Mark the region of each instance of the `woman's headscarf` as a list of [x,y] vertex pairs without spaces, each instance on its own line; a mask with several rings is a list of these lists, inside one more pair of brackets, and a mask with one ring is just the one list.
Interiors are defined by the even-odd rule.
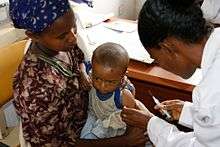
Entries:
[[42,32],[45,28],[52,24],[55,20],[66,13],[70,8],[70,6],[68,0],[9,0],[10,4],[9,5],[10,16],[13,22],[15,27],[18,28],[28,30],[34,33]]

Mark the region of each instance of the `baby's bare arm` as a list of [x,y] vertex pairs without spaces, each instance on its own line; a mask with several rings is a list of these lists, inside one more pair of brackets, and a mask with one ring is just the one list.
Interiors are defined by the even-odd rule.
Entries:
[[134,95],[127,89],[123,89],[122,92],[122,105],[127,107],[130,108],[136,108],[136,101]]

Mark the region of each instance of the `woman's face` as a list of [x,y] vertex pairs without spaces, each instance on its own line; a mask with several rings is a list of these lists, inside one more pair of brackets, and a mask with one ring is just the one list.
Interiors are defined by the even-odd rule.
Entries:
[[[177,51],[182,48],[180,48],[176,46],[172,46],[172,48],[167,48],[163,47],[159,48],[152,48],[148,50],[149,53],[154,60],[155,58],[155,63],[162,68],[175,74],[180,76],[185,79],[186,79],[190,78],[195,71],[197,67],[190,61],[188,57]],[[184,48],[181,49],[184,50]]]
[[61,17],[56,20],[52,25],[47,28],[39,35],[39,39],[38,42],[45,47],[56,51],[67,51],[73,49],[76,45],[77,40],[76,37],[76,32],[77,32],[74,15],[72,11],[68,11]]

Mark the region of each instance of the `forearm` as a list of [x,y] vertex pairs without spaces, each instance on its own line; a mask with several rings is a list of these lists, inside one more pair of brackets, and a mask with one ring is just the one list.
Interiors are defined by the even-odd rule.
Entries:
[[165,147],[163,146],[170,147],[181,147],[186,146],[191,147],[195,146],[196,147],[205,147],[201,144],[200,144],[194,135],[194,133],[192,132],[185,133],[180,131],[173,125],[157,117],[155,117],[151,119],[147,127],[148,134],[150,139],[156,147]]
[[110,147],[116,147],[121,146],[119,147],[124,147],[128,146],[127,143],[125,136],[121,136],[119,137],[110,138],[102,139],[96,139],[98,140],[93,139],[89,140],[83,139],[78,139],[76,143],[76,147],[87,147],[92,146],[103,147],[101,146]]

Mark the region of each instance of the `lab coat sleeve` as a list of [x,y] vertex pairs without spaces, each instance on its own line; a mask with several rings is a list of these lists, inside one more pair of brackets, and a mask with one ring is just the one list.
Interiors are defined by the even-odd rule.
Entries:
[[179,124],[180,124],[189,128],[193,128],[193,119],[192,114],[193,110],[192,112],[193,108],[192,110],[193,106],[193,103],[189,102],[184,102],[184,105],[182,110],[181,113],[179,120]]
[[[211,65],[216,68],[210,67],[208,72],[205,76],[200,84],[194,88],[193,93],[193,104],[190,109],[191,113],[187,113],[192,115],[192,120],[188,121],[193,126],[193,132],[185,133],[179,130],[173,125],[157,117],[151,118],[148,124],[148,133],[151,140],[156,147],[218,147],[220,144],[220,103],[220,90],[219,86],[220,80],[219,76],[220,70],[220,64],[215,65],[220,62],[216,62]],[[188,110],[183,110],[185,114],[185,112]]]
[[165,147],[163,146],[170,147],[216,147],[220,145],[220,122],[219,118],[215,117],[212,116],[220,112],[220,108],[219,106],[215,107],[216,106],[212,107],[202,108],[195,109],[194,116],[193,115],[194,120],[193,125],[194,131],[192,132],[185,133],[181,131],[180,131],[173,125],[155,116],[151,118],[148,124],[147,129],[150,139],[156,147]]
[[[150,120],[147,127],[148,134],[150,139],[156,147],[187,147],[192,145],[195,139],[193,132],[185,133],[180,131],[173,125],[155,116],[150,119]],[[204,146],[200,146],[198,147],[202,147]]]
[[220,1],[218,0],[204,0],[203,4],[202,4],[201,8],[203,12],[204,18],[213,23],[220,24]]

